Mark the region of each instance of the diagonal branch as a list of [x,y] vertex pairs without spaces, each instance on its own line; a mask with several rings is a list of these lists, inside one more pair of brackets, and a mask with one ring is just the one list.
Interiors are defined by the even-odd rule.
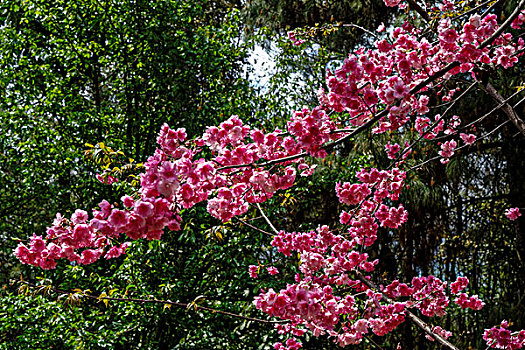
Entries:
[[488,38],[476,48],[478,49],[482,49],[486,47],[492,43],[496,38],[502,34],[505,29],[510,26],[514,19],[517,18],[521,11],[521,10],[525,8],[525,0],[521,0],[512,13],[502,25],[494,32],[492,36]]
[[241,218],[234,217],[236,221],[239,221],[240,223],[245,225],[257,231],[265,234],[270,236],[274,236],[274,234],[267,231],[261,229],[253,225],[252,225],[244,220],[240,219]]
[[425,21],[430,22],[431,20],[431,19],[428,13],[414,0],[409,0],[407,1],[412,9],[413,9],[425,19]]
[[487,94],[491,96],[495,100],[502,105],[502,109],[519,131],[525,136],[525,123],[517,114],[514,108],[509,104],[505,100],[494,87],[491,83],[487,83],[485,90]]
[[261,214],[265,220],[271,228],[275,233],[275,234],[279,234],[279,232],[271,222],[267,216],[266,216],[259,203],[256,203],[256,205],[258,208]]

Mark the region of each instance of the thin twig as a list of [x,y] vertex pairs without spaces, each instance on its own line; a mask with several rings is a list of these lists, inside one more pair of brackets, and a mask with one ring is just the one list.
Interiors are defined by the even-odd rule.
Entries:
[[473,83],[464,91],[463,91],[461,95],[456,98],[453,102],[445,111],[438,120],[437,120],[423,133],[413,142],[401,152],[398,156],[390,165],[387,169],[391,168],[400,161],[403,156],[408,152],[423,138],[427,135],[443,120],[446,115],[454,105],[470,91],[477,83]]
[[265,214],[262,209],[259,203],[256,203],[256,205],[258,208],[261,214],[265,220],[271,228],[275,233],[275,234],[279,234],[279,232],[271,222]]
[[252,225],[245,221],[236,217],[235,218],[236,220],[249,227],[257,231],[265,234],[270,236],[274,236],[275,235],[267,231],[261,229],[257,227]]
[[[441,156],[435,156],[435,157],[428,159],[427,160],[412,167],[406,170],[406,172],[409,172],[415,169],[417,169],[428,163],[442,158]],[[507,120],[494,129],[478,138],[475,142],[478,142],[487,137],[502,127],[510,122],[510,120]],[[455,152],[460,150],[464,148],[470,147],[471,145],[466,144],[464,145],[459,147],[454,150]]]
[[381,350],[384,350],[383,347],[382,347],[378,344],[369,336],[365,335],[366,339],[376,347]]
[[363,31],[377,39],[378,39],[378,35],[373,32],[367,29],[355,24],[349,23],[351,24],[336,24],[332,26],[337,27],[351,27],[359,29]]
[[489,0],[485,2],[463,13],[452,18],[451,19],[452,21],[468,15],[475,12],[482,7],[483,7],[489,4],[489,3],[494,2],[493,5],[492,5],[487,9],[486,13],[488,13],[494,6],[503,1],[503,0],[493,1],[495,0]]
[[[265,320],[241,315],[225,311],[197,305],[193,303],[187,303],[175,302],[168,300],[149,299],[129,298],[118,298],[106,296],[104,297],[99,297],[82,292],[81,295],[87,298],[100,301],[109,300],[107,301],[130,302],[144,304],[148,303],[157,304],[171,305],[176,307],[189,309],[200,310],[221,314],[246,320],[264,323],[287,323],[287,320],[283,321]],[[80,293],[73,291],[69,291],[63,290],[55,286],[51,286],[53,291],[58,294],[67,294]],[[16,280],[10,280],[16,283],[21,283],[36,288],[42,287],[26,281]]]

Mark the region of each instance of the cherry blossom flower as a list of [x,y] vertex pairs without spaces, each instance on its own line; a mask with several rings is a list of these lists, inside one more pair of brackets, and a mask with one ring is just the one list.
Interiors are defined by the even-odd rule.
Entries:
[[516,220],[520,215],[521,217],[521,213],[519,212],[519,208],[508,208],[510,209],[506,209],[505,214],[510,220]]

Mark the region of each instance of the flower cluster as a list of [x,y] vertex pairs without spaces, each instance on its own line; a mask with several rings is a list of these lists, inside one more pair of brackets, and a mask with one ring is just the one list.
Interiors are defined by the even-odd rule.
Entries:
[[287,129],[291,135],[295,136],[298,144],[302,148],[308,151],[309,154],[315,157],[322,158],[326,157],[326,151],[321,147],[324,143],[338,136],[333,136],[330,132],[336,129],[335,123],[331,120],[321,108],[317,107],[311,111],[307,108],[294,112],[290,120],[287,124]]
[[[259,203],[271,198],[277,190],[289,188],[294,183],[298,169],[304,177],[311,174],[311,168],[301,159],[284,162],[272,172],[260,167],[247,166],[260,161],[269,161],[295,155],[301,152],[321,153],[321,144],[335,137],[327,136],[334,127],[324,113],[319,110],[310,111],[306,110],[297,113],[296,124],[307,128],[301,131],[298,126],[293,129],[297,138],[282,137],[279,129],[269,133],[247,127],[236,115],[216,127],[209,127],[201,139],[189,142],[184,129],[171,129],[166,123],[162,126],[157,141],[159,147],[144,165],[145,171],[140,177],[141,188],[135,198],[125,195],[120,206],[102,200],[97,209],[93,210],[91,220],[87,212],[79,209],[68,219],[59,214],[45,236],[33,235],[27,244],[20,244],[14,251],[21,262],[47,269],[55,268],[57,259],[64,258],[80,264],[90,264],[102,257],[115,258],[124,253],[130,242],[117,243],[126,237],[132,240],[144,239],[160,239],[165,228],[172,230],[180,229],[180,210],[192,207],[196,204],[208,200],[207,209],[214,216],[224,221],[247,212],[250,203]],[[203,147],[209,147],[215,157],[210,161],[198,157]],[[307,144],[305,135],[318,129],[318,134],[313,138],[315,144]]]
[[377,237],[377,230],[379,226],[392,228],[396,228],[406,222],[408,214],[401,204],[399,207],[390,207],[383,203],[387,199],[394,201],[398,199],[401,192],[406,174],[397,168],[387,171],[373,168],[368,171],[364,169],[355,174],[362,184],[336,183],[336,193],[341,203],[349,205],[355,205],[359,204],[359,207],[354,209],[349,212],[343,211],[340,216],[340,223],[349,225],[348,234],[354,239],[356,244],[363,244],[368,247],[373,244]]
[[304,43],[304,40],[296,38],[296,33],[292,31],[288,32],[288,39],[292,41],[293,45],[298,46],[299,46]]
[[511,23],[511,27],[514,29],[520,29],[521,27],[525,22],[525,10],[522,10],[516,19]]
[[452,295],[453,294],[457,294],[461,291],[466,288],[469,283],[469,281],[467,277],[463,277],[459,276],[455,282],[451,283],[450,287]]
[[[299,273],[296,277],[296,282],[277,292],[272,289],[260,293],[255,299],[254,303],[257,308],[270,315],[293,321],[285,333],[292,333],[307,329],[315,336],[326,334],[340,345],[359,344],[366,333],[370,331],[377,335],[384,335],[390,332],[405,320],[404,309],[415,308],[428,317],[444,316],[450,301],[447,288],[448,284],[433,276],[414,278],[410,286],[397,280],[382,288],[380,292],[371,290],[359,280],[355,280],[349,277],[357,271],[372,272],[377,260],[369,262],[367,253],[361,253],[355,250],[359,241],[332,233],[327,226],[323,226],[314,231],[289,233],[282,231],[275,236],[271,244],[283,255],[290,256],[295,252],[300,256]],[[484,305],[477,296],[469,297],[463,293],[456,298],[457,305],[478,310]],[[365,309],[364,314],[358,307],[359,303],[347,293],[340,295],[335,294],[342,287],[351,288],[357,291],[365,291],[367,298],[362,305]],[[468,278],[460,277],[450,285],[450,294],[457,294],[468,285]],[[436,333],[448,337],[451,332],[436,327]],[[250,274],[256,270],[257,266],[250,266]],[[395,301],[386,301],[383,295]]]
[[487,343],[489,347],[500,349],[520,349],[525,346],[525,330],[521,330],[520,332],[517,332],[513,335],[511,331],[508,328],[508,321],[502,321],[499,327],[494,327],[485,330],[483,338]]
[[447,141],[441,145],[441,149],[438,153],[443,158],[440,160],[442,164],[445,164],[449,162],[450,158],[454,155],[456,147],[457,147],[457,142],[454,140],[449,140],[451,141]]
[[105,174],[96,174],[95,178],[100,182],[104,184],[110,185],[116,182],[119,182],[118,178],[114,177],[107,173],[103,173]]
[[[432,327],[432,332],[444,338],[445,339],[447,339],[452,336],[452,332],[446,330],[439,326],[436,326]],[[435,340],[427,334],[426,337],[428,339],[433,342]]]
[[509,208],[511,209],[506,209],[505,214],[510,220],[516,220],[520,215],[521,217],[521,213],[519,212],[519,208]]
[[458,295],[458,297],[453,301],[457,304],[462,308],[469,308],[475,310],[480,310],[485,304],[484,302],[480,300],[478,296],[476,295],[469,297],[464,293],[462,293]]
[[125,195],[123,202],[129,206],[123,209],[116,208],[105,200],[100,203],[98,210],[93,210],[93,218],[89,220],[88,212],[76,210],[69,220],[58,213],[51,227],[47,231],[45,240],[42,236],[32,235],[28,246],[21,244],[15,249],[15,255],[24,263],[38,266],[44,269],[50,269],[55,268],[57,259],[65,258],[79,264],[90,264],[102,257],[109,258],[115,258],[124,253],[130,242],[115,245],[114,241],[121,234],[125,234],[132,239],[144,238],[149,239],[160,239],[164,227],[178,228],[179,217],[168,214],[168,200],[161,198],[152,201],[145,198],[137,200]]
[[460,133],[460,137],[464,142],[464,143],[468,145],[472,145],[476,140],[476,136],[474,134],[470,134]]

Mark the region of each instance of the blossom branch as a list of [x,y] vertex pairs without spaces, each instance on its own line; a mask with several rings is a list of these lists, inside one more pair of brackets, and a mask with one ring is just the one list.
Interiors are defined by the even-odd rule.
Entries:
[[[410,311],[405,309],[404,313],[408,317],[420,328],[426,333],[434,339],[443,346],[449,349],[454,350],[459,350],[458,348],[438,334],[432,331],[428,324],[426,323]],[[355,275],[360,281],[371,289],[381,294],[386,301],[392,304],[395,301],[390,298],[384,294],[380,292],[380,289],[374,283],[369,280],[357,270],[355,270]]]
[[489,45],[499,36],[511,25],[515,18],[517,18],[520,13],[525,7],[525,0],[521,0],[512,13],[502,25],[494,32],[492,36],[488,38],[478,46],[478,49],[482,49],[488,46]]
[[[476,47],[477,50],[481,50],[485,48],[496,40],[496,38],[502,34],[506,28],[510,26],[514,19],[519,15],[521,10],[525,7],[525,0],[521,0],[512,13],[502,25],[489,37]],[[459,66],[461,64],[457,61],[449,63],[446,67],[435,73],[425,80],[416,85],[415,87],[410,90],[410,94],[414,95],[416,93],[427,86],[434,81],[442,77],[451,70]]]

